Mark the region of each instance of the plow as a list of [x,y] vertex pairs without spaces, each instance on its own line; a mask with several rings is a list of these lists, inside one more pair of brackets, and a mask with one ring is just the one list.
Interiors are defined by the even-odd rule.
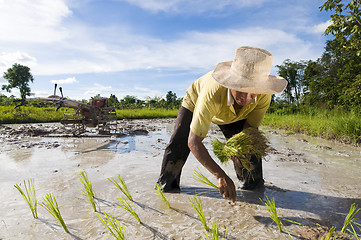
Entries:
[[65,107],[64,115],[60,122],[62,124],[68,129],[72,132],[72,134],[77,136],[85,132],[87,128],[95,128],[99,134],[110,134],[117,133],[118,127],[117,117],[115,108],[109,107],[108,102],[108,98],[100,97],[96,97],[92,98],[90,103],[84,103],[79,101],[68,99],[63,96],[62,88],[60,86],[59,89],[61,96],[56,95],[57,85],[55,83],[54,94],[49,96],[45,98],[40,97],[34,98],[30,98],[15,100],[15,108],[22,106],[28,101],[37,101],[56,104],[57,107],[56,112],[61,108]]

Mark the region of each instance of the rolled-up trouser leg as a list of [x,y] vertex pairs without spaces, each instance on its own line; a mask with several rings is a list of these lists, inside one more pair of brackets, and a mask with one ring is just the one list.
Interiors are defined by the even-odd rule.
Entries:
[[173,133],[167,146],[164,153],[160,176],[157,182],[161,188],[165,192],[179,192],[180,190],[179,183],[180,185],[180,178],[182,169],[189,155],[190,151],[188,144],[188,138],[190,130],[190,124],[192,119],[193,113],[189,110],[183,107],[181,107],[178,113],[174,128]]
[[[246,170],[244,167],[240,167],[234,164],[234,166],[237,177],[240,181],[244,181],[243,189],[251,190],[263,185],[264,182],[263,177],[262,163],[262,159],[257,157],[254,155],[252,155],[250,160],[252,164],[254,167],[254,169],[250,171]],[[220,128],[223,134],[226,138],[227,139],[231,138],[233,135],[238,133],[242,131],[243,129],[244,124],[247,120],[241,120],[234,123],[223,125],[218,125]]]

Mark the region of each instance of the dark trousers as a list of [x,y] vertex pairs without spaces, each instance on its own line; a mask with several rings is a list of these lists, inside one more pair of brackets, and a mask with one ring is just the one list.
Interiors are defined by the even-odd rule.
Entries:
[[[163,191],[168,192],[178,192],[180,189],[179,185],[182,169],[189,155],[190,151],[188,144],[188,139],[193,113],[189,110],[183,107],[181,107],[178,113],[174,128],[173,133],[167,146],[164,153],[160,176],[158,180],[158,183]],[[248,172],[245,168],[234,165],[237,176],[240,181],[245,181],[244,186],[249,186],[263,180],[262,167],[262,163],[261,159],[255,156],[251,156],[251,162],[255,168],[252,171]],[[220,128],[223,134],[227,139],[231,137],[235,134],[241,132],[244,126],[245,120],[241,120],[234,123],[223,125],[218,125]]]

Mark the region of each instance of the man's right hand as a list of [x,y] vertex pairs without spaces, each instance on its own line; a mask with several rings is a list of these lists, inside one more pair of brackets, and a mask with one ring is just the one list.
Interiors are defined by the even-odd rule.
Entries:
[[226,199],[230,200],[233,202],[235,202],[236,198],[236,189],[234,184],[231,178],[230,178],[226,175],[223,177],[218,178],[218,185],[220,194]]

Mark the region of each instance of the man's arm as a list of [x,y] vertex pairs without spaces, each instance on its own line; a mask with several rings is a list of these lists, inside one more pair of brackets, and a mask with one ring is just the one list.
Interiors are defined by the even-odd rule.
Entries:
[[234,201],[236,200],[236,191],[235,186],[231,178],[230,179],[220,166],[212,159],[207,150],[202,142],[203,138],[198,136],[191,131],[190,132],[188,140],[188,145],[193,154],[202,165],[214,175],[217,179],[220,194],[225,198]]

